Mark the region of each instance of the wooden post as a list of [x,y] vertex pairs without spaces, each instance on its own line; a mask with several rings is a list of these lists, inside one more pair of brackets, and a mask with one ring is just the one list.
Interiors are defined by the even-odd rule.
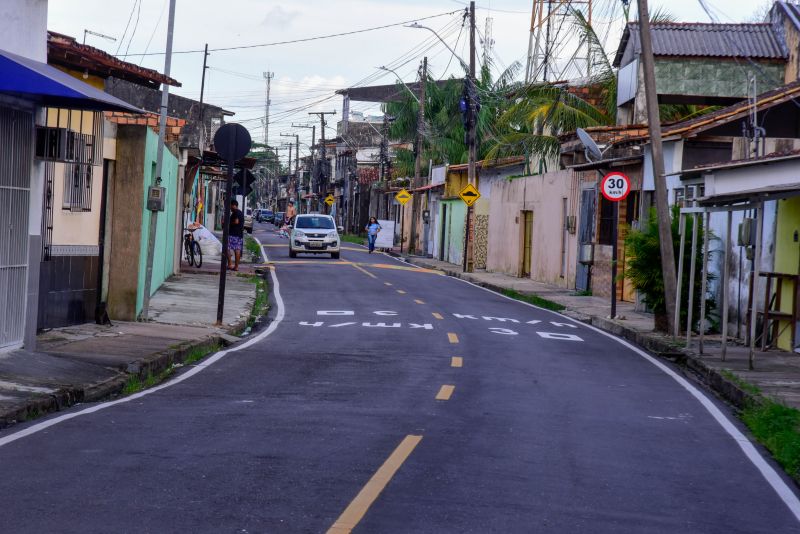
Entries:
[[730,275],[730,250],[731,246],[732,216],[733,213],[730,209],[727,213],[727,231],[725,240],[722,291],[722,335],[721,360],[725,361],[726,357],[727,347],[728,321],[728,310],[729,306],[728,297],[728,290]]

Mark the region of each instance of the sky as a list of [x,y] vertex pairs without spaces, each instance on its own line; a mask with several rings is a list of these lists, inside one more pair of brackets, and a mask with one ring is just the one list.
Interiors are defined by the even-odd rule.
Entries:
[[[278,145],[289,140],[279,134],[299,133],[302,153],[307,153],[311,132],[291,125],[319,123],[308,111],[337,111],[325,136],[335,136],[335,122],[341,118],[342,98],[333,92],[344,87],[396,83],[395,75],[376,69],[382,65],[392,66],[405,82],[415,81],[421,57],[427,54],[431,73],[438,78],[463,75],[459,62],[433,34],[425,30],[396,26],[345,36],[282,45],[213,52],[209,55],[204,100],[236,113],[230,120],[247,126],[255,140],[263,141],[264,131],[265,72],[272,72],[269,144]],[[197,100],[200,95],[203,52],[176,53],[202,50],[205,43],[212,49],[289,41],[401,23],[431,17],[419,23],[433,28],[465,61],[468,56],[468,30],[461,25],[461,12],[468,2],[460,0],[215,0],[177,0],[171,75],[183,85],[170,91]],[[49,0],[48,29],[83,39],[85,28],[114,38],[116,42],[90,34],[85,42],[129,61],[163,72],[169,0]],[[479,54],[487,31],[486,19],[490,17],[491,57],[496,74],[519,60],[523,76],[528,48],[532,0],[479,0],[476,4]],[[619,0],[594,0],[593,12],[596,29],[605,41],[609,55],[616,49],[624,22]],[[762,0],[703,0],[717,19],[726,22],[750,20]],[[697,0],[650,0],[651,13],[662,7],[680,21],[709,22],[709,18]],[[351,110],[374,114],[380,112],[373,103],[351,103]],[[564,28],[563,35],[575,35],[575,31]],[[571,55],[567,41],[562,55]]]

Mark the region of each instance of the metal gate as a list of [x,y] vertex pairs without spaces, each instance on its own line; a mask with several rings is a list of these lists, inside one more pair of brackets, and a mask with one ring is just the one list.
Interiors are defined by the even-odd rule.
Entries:
[[581,252],[584,248],[584,245],[592,245],[595,226],[596,190],[594,188],[581,190],[580,223],[578,234],[579,252],[576,273],[576,290],[581,291],[586,291],[590,290],[591,280],[591,266],[590,262],[582,261]]
[[33,160],[33,119],[31,114],[0,106],[0,348],[18,345],[23,341],[25,317],[28,251],[28,225],[31,171]]

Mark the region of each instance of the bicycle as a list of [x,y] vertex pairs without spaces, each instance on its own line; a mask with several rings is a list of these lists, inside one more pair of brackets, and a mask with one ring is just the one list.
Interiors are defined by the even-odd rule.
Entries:
[[190,266],[194,266],[200,268],[202,265],[203,260],[202,255],[202,251],[198,242],[194,238],[193,234],[194,230],[188,228],[184,236],[184,250],[187,262]]

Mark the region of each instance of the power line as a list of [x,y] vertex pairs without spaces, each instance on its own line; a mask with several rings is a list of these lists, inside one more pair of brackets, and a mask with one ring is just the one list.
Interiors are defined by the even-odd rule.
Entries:
[[122,36],[119,41],[117,48],[114,55],[117,55],[119,52],[126,36],[131,21],[138,2],[138,0],[134,0],[134,1],[129,17],[128,21],[125,28]]
[[139,0],[137,14],[135,23],[130,35],[127,48],[126,49],[126,56],[128,52],[131,45],[137,29],[138,29],[138,25],[140,20],[141,9],[143,0]]
[[[430,16],[407,20],[395,23],[345,32],[317,36],[292,40],[274,42],[251,45],[244,45],[209,49],[209,52],[213,52],[260,48],[305,42],[357,34],[395,27],[404,25],[419,21],[427,20],[453,14],[462,10],[457,10]],[[128,53],[117,57],[163,55],[165,52],[139,53],[128,54]],[[172,54],[181,54],[204,53],[203,49],[197,50],[175,51]]]

